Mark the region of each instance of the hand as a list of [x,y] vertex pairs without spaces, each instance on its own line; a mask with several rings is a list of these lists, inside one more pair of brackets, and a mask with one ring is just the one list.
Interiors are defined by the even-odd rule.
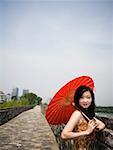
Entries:
[[86,130],[88,135],[93,132],[94,129],[96,128],[97,124],[95,120],[96,119],[93,119],[89,121],[88,124],[87,130]]

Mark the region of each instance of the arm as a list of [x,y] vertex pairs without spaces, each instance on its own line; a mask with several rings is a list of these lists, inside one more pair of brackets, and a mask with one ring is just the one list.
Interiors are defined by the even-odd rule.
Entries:
[[96,125],[97,123],[96,129],[100,130],[99,131],[104,129],[105,128],[105,124],[103,122],[96,118],[94,118],[96,121]]
[[81,136],[89,134],[88,133],[87,131],[73,132],[73,130],[75,127],[75,126],[81,118],[82,116],[80,112],[79,111],[75,111],[70,118],[70,119],[63,130],[61,134],[61,138],[64,139],[71,139]]

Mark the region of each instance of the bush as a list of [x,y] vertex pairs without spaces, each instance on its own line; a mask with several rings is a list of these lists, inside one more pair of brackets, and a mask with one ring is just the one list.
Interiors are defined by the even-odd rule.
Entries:
[[28,100],[25,98],[23,98],[19,100],[14,99],[9,101],[3,102],[5,103],[0,104],[0,109],[5,109],[9,108],[22,106],[26,106],[30,105]]

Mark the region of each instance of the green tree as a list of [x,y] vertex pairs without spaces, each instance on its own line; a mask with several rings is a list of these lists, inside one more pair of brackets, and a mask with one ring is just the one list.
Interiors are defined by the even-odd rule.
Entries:
[[21,97],[21,98],[25,98],[28,99],[30,105],[37,104],[39,105],[42,101],[42,98],[37,96],[36,94],[32,93],[27,93],[22,96]]
[[42,102],[42,98],[41,97],[37,97],[35,101],[36,104],[40,105]]

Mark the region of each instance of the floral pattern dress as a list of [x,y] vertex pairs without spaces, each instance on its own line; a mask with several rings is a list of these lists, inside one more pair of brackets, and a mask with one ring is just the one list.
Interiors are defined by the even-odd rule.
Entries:
[[[95,136],[96,136],[95,132],[91,133],[90,135],[86,136],[82,136],[75,138],[74,149],[75,150],[94,150],[94,149],[93,145],[90,145],[93,143],[91,142],[95,140]],[[88,123],[84,118],[83,119],[82,118],[76,126],[75,129],[76,133],[78,131],[85,131],[87,129]]]

